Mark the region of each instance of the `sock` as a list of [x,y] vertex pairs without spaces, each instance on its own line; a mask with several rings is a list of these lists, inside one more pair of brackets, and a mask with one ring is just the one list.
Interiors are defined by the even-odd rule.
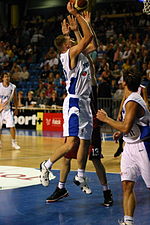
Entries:
[[64,182],[60,182],[59,180],[58,187],[58,188],[62,189],[65,188],[65,183]]
[[80,177],[84,177],[85,170],[82,169],[78,169],[77,176]]
[[47,160],[47,163],[46,161],[45,165],[47,169],[51,169],[51,168],[53,164],[50,160],[51,159]]
[[131,225],[133,224],[133,217],[129,216],[124,216],[124,222],[131,222]]
[[12,139],[12,143],[15,143],[17,141],[14,139]]
[[103,191],[105,191],[110,190],[108,185],[102,185]]

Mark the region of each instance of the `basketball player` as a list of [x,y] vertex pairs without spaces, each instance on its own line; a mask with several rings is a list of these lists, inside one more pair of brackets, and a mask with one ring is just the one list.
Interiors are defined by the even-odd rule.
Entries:
[[123,120],[122,122],[111,119],[103,109],[97,111],[97,118],[102,121],[108,124],[119,131],[114,134],[114,140],[118,139],[122,132],[123,134],[123,139],[125,143],[124,149],[122,154],[121,163],[121,177],[123,189],[123,199],[124,217],[124,221],[119,221],[120,225],[134,225],[133,217],[136,203],[135,200],[134,186],[137,178],[141,175],[148,189],[150,189],[150,113],[143,99],[137,91],[141,81],[140,76],[131,71],[126,71],[123,76],[123,84],[125,88],[125,99],[123,106],[122,114]]
[[[104,197],[104,201],[103,205],[107,207],[112,206],[113,202],[111,191],[108,186],[107,181],[105,169],[101,161],[102,156],[101,151],[101,143],[100,124],[98,120],[96,119],[97,105],[97,83],[95,75],[95,70],[94,65],[92,59],[89,59],[90,63],[90,67],[92,74],[92,84],[91,105],[93,117],[93,128],[91,144],[89,150],[89,160],[92,160],[94,166],[96,170],[96,172],[101,184],[102,184]],[[73,149],[66,154],[63,159],[62,164],[62,168],[60,171],[60,180],[56,189],[52,195],[48,197],[46,201],[49,203],[53,202],[58,201],[58,200],[68,196],[68,192],[65,187],[65,185],[67,178],[69,171],[70,173],[71,162],[71,158],[76,159],[77,157],[77,153],[78,149],[76,148],[77,149]],[[78,42],[81,38],[81,34],[80,36],[78,26],[74,17],[68,17],[69,23],[69,24],[66,23],[66,19],[65,18],[62,24],[62,30],[63,34],[68,35],[69,35],[69,27],[73,32],[74,30],[75,35],[78,40]],[[81,190],[87,194],[91,194],[92,192],[90,188],[83,184],[80,185],[80,184],[74,180],[74,183],[80,186]],[[91,20],[91,14],[88,12],[84,12],[84,17],[89,24],[90,24]],[[91,47],[88,46],[86,50],[85,48],[84,54],[88,54],[89,48],[91,51]],[[97,48],[96,47],[96,40],[93,43],[93,49]],[[96,39],[96,37],[94,33],[94,39]],[[92,42],[91,45],[92,47]]]
[[[1,74],[2,83],[1,81],[0,86],[0,104],[1,102],[0,109],[1,107],[0,114],[0,129],[2,129],[3,122],[5,121],[6,123],[6,128],[10,128],[10,132],[12,139],[12,147],[19,151],[20,147],[17,143],[16,140],[16,133],[14,119],[14,114],[16,115],[17,115],[18,111],[17,106],[17,102],[16,87],[14,84],[10,83],[10,74],[5,72]],[[11,108],[11,104],[12,100],[14,101],[15,109],[14,113],[13,112]],[[0,146],[1,144],[1,139],[0,141]]]
[[63,116],[64,120],[63,129],[63,134],[67,139],[65,143],[57,149],[52,156],[48,160],[43,162],[40,166],[41,174],[40,179],[43,186],[49,186],[49,171],[52,167],[53,164],[78,144],[80,138],[80,143],[77,155],[78,168],[78,172],[75,178],[77,182],[86,184],[86,180],[84,174],[90,142],[92,131],[93,123],[92,118],[92,114],[90,104],[91,82],[90,65],[88,59],[82,53],[91,41],[93,37],[92,32],[88,24],[82,16],[78,12],[69,1],[67,7],[68,11],[76,18],[78,22],[81,27],[83,33],[83,37],[78,44],[74,45],[72,44],[73,42],[69,36],[63,35],[58,36],[55,40],[55,45],[60,52],[61,52],[60,57],[62,64],[66,81],[66,85],[67,95],[64,100],[63,107]]
[[[138,93],[141,95],[145,102],[148,108],[149,108],[148,97],[147,92],[147,88],[144,86],[140,84],[139,88],[138,89]],[[119,146],[117,150],[114,154],[114,157],[118,157],[123,151],[123,137],[120,137],[118,141],[119,142]],[[125,100],[125,96],[124,96],[121,102],[121,103],[118,115],[117,120],[120,120],[120,122],[122,118],[121,117],[122,107]]]

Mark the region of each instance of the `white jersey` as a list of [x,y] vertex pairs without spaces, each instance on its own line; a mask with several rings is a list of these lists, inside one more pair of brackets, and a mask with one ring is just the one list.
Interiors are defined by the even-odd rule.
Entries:
[[136,117],[134,121],[134,123],[129,133],[123,135],[123,140],[127,143],[135,143],[140,141],[144,141],[145,140],[150,139],[150,113],[147,107],[145,102],[142,97],[138,93],[134,92],[125,100],[125,101],[123,105],[122,115],[124,120],[124,118],[126,113],[125,108],[125,104],[126,106],[127,102],[132,101],[137,102],[144,110],[145,111],[144,116],[140,117],[141,118]]
[[80,53],[77,59],[77,63],[75,68],[74,69],[70,69],[70,63],[69,52],[69,48],[66,52],[61,54],[60,57],[61,62],[62,62],[64,73],[66,80],[66,89],[68,94],[73,95],[80,96],[80,98],[84,98],[85,99],[89,97],[91,92],[91,80],[90,65],[88,60],[87,57]]
[[11,109],[10,108],[10,103],[12,100],[16,86],[13,84],[11,83],[10,82],[8,87],[3,86],[3,84],[1,81],[0,86],[0,102],[3,103],[7,101],[8,101],[8,104],[6,106],[5,110]]

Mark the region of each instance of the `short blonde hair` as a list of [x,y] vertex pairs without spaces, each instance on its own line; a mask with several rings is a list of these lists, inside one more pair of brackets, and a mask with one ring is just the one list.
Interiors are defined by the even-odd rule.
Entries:
[[54,41],[54,44],[57,49],[60,50],[61,50],[62,46],[66,41],[66,37],[63,35],[59,35],[59,37],[58,35]]

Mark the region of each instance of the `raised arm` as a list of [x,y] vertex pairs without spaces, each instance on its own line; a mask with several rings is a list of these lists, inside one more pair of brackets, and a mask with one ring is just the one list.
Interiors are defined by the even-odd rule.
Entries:
[[75,66],[76,64],[76,58],[80,53],[84,51],[84,50],[88,45],[92,39],[93,38],[93,34],[90,27],[86,21],[83,17],[83,16],[79,14],[77,10],[73,7],[73,4],[72,4],[69,2],[68,1],[67,8],[70,14],[72,14],[76,18],[78,22],[81,27],[83,33],[83,37],[81,39],[78,44],[72,47],[71,46],[70,53],[71,63],[71,67]]

